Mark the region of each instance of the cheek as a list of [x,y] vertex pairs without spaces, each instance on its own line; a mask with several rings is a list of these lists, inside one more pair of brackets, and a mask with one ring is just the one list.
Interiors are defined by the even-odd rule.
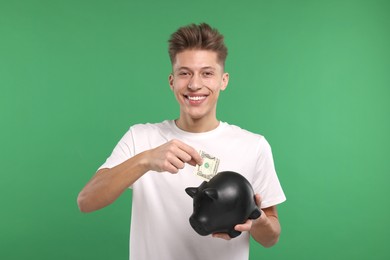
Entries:
[[183,79],[177,79],[172,82],[171,87],[174,91],[179,91],[186,88],[188,85],[188,81]]
[[223,82],[221,81],[213,80],[209,80],[207,81],[206,81],[204,85],[209,89],[214,92],[216,92],[220,91],[223,86]]

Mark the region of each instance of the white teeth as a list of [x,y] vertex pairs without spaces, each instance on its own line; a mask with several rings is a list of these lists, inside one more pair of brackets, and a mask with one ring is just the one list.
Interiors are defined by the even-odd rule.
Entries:
[[205,96],[192,96],[194,97],[188,96],[188,99],[195,101],[202,100],[206,98]]

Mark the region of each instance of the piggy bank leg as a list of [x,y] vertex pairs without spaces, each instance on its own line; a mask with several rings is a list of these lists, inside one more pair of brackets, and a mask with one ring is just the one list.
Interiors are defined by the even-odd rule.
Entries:
[[260,218],[261,212],[257,207],[256,210],[255,208],[249,216],[248,219],[257,219],[259,216]]

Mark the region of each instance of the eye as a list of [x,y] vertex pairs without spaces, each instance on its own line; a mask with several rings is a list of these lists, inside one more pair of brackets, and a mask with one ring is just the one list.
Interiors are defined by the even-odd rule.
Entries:
[[215,74],[211,71],[206,71],[202,73],[204,74],[203,75],[206,77],[211,77]]
[[188,76],[191,74],[189,72],[185,71],[181,71],[177,74],[180,76]]

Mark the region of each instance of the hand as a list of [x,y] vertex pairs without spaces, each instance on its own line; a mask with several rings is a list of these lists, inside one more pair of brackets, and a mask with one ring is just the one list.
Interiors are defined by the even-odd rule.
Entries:
[[193,148],[182,142],[178,140],[172,140],[164,144],[148,151],[149,159],[149,166],[150,170],[153,170],[158,172],[162,172],[166,171],[172,173],[177,173],[180,169],[184,169],[185,163],[187,163],[193,166],[202,164],[202,159],[198,152]]
[[[234,228],[237,231],[243,232],[251,230],[252,226],[254,220],[248,219],[245,223],[236,225]],[[228,234],[224,233],[215,233],[211,235],[214,237],[219,238],[227,240],[231,240],[231,238]],[[256,203],[260,210],[261,204],[261,199],[259,194],[257,194],[256,193],[255,198]],[[261,216],[264,215],[264,212],[262,212]]]

